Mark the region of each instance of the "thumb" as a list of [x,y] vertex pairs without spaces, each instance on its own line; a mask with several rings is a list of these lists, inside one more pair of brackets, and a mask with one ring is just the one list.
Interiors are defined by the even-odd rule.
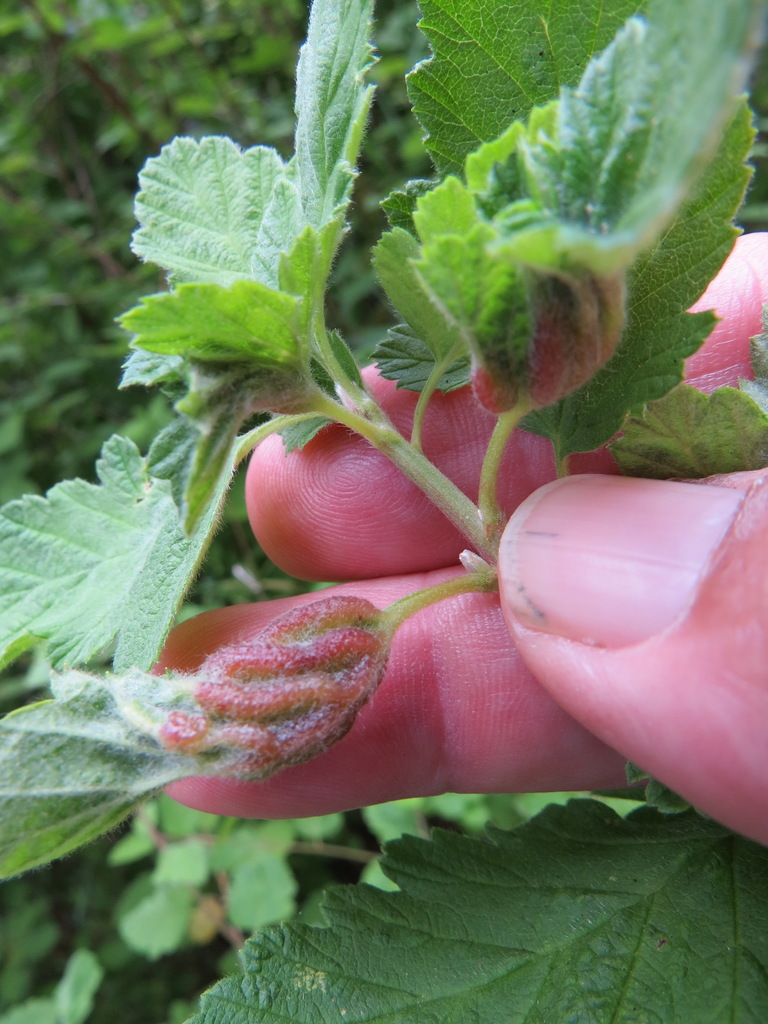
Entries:
[[608,744],[707,813],[736,830],[768,844],[768,471],[714,478],[701,484],[601,476],[574,476],[543,487],[519,507],[505,530],[499,567],[504,614],[523,657],[538,680],[571,715]]

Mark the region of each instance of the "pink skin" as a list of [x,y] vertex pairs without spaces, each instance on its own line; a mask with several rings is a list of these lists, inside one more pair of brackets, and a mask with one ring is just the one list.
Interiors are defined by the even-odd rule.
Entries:
[[[765,771],[768,697],[760,681],[768,676],[768,637],[757,611],[768,606],[764,571],[768,514],[751,498],[755,527],[732,555],[730,541],[721,548],[722,560],[673,627],[633,647],[591,646],[522,625],[513,599],[471,594],[438,604],[414,616],[398,632],[384,682],[345,738],[315,761],[288,769],[262,784],[191,778],[169,789],[180,802],[217,813],[268,818],[313,815],[397,798],[445,791],[498,792],[596,788],[623,784],[623,762],[630,756],[725,823],[768,843],[768,775]],[[456,573],[456,558],[467,543],[417,489],[364,441],[340,427],[328,427],[300,453],[285,456],[278,438],[263,443],[252,456],[247,485],[249,514],[256,537],[276,562],[303,579],[352,579],[332,592],[357,594],[382,607],[399,596]],[[748,374],[748,338],[760,330],[760,306],[768,297],[768,239],[755,235],[741,238],[725,268],[696,307],[718,309],[724,319],[688,366],[689,380],[707,390]],[[466,389],[432,401],[424,430],[424,451],[469,495],[475,498],[482,454],[493,421]],[[170,637],[160,665],[192,670],[214,649],[253,634],[274,615],[313,598],[307,597],[221,609],[185,622]],[[555,475],[548,443],[519,431],[510,443],[502,471],[501,495],[508,513]],[[397,426],[407,434],[416,398],[368,371],[368,380]],[[611,456],[603,452],[572,459],[575,473],[615,473]],[[591,499],[588,480],[583,498],[584,524],[601,501],[598,487]],[[628,481],[630,487],[657,487],[653,482]],[[502,581],[510,576],[502,560]]]

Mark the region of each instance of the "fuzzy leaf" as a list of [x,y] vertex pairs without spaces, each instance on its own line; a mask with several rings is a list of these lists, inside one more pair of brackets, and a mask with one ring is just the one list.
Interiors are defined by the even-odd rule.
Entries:
[[256,411],[299,409],[316,390],[309,368],[309,357],[302,331],[306,308],[303,300],[252,281],[240,281],[227,288],[214,284],[180,284],[175,291],[149,296],[120,319],[123,326],[134,334],[133,345],[169,357],[185,357],[188,393],[175,404],[186,425],[185,443],[181,448],[186,473],[181,503],[186,531],[193,530],[215,494],[220,476],[233,461],[235,440],[243,422]]
[[297,1019],[304,1022],[385,1020],[405,1024],[429,1021],[510,1021],[532,1024],[587,1020],[596,1024],[642,1020],[678,1024],[758,1023],[768,1003],[768,939],[764,925],[768,907],[768,851],[692,813],[668,819],[645,807],[624,819],[600,804],[590,801],[549,808],[533,821],[509,833],[493,831],[487,841],[436,831],[431,842],[409,837],[388,846],[382,867],[403,892],[383,893],[364,886],[332,889],[326,901],[327,928],[293,924],[267,929],[247,943],[242,956],[245,974],[223,981],[206,993],[190,1024],[207,1024],[237,1018],[238,1024],[270,1024]]
[[377,275],[389,298],[398,312],[408,323],[414,334],[422,339],[437,360],[456,350],[461,351],[466,347],[459,327],[445,309],[433,301],[433,297],[417,273],[411,261],[419,257],[421,251],[418,240],[403,228],[396,228],[385,234],[374,249],[373,262]]
[[203,282],[228,286],[239,280],[258,281],[273,288],[279,287],[281,257],[290,251],[306,228],[331,228],[327,248],[334,251],[343,230],[343,210],[349,198],[372,88],[363,84],[364,73],[372,62],[368,37],[372,0],[319,0],[313,5],[307,42],[302,49],[297,76],[295,158],[285,164],[274,150],[260,145],[244,150],[226,137],[178,138],[163,148],[159,156],[148,160],[141,173],[135,211],[139,226],[131,243],[135,254],[170,271],[172,283]]
[[253,408],[248,392],[258,387],[260,380],[233,372],[208,375],[198,370],[191,373],[189,394],[175,406],[182,415],[181,422],[187,429],[172,481],[183,496],[179,505],[185,534],[190,536],[215,504],[223,482],[228,484],[236,459],[236,444],[239,430]]
[[[0,656],[5,664],[39,638],[48,639],[48,653],[55,666],[81,664],[112,643],[116,644],[114,661],[117,672],[132,665],[147,669],[153,664],[179,604],[209,540],[218,502],[213,502],[191,539],[183,537],[169,481],[150,478],[145,462],[132,442],[115,436],[106,443],[97,466],[100,486],[76,480],[56,485],[45,498],[30,496],[7,504],[0,512]],[[221,495],[230,477],[228,467],[217,484]]]
[[304,214],[308,223],[317,229],[337,218],[349,199],[358,154],[373,89],[363,83],[365,73],[372,64],[372,51],[368,42],[373,0],[316,0],[312,5],[307,40],[301,50],[297,72],[296,113],[296,174]]
[[120,317],[121,326],[134,335],[134,346],[156,353],[181,356],[206,363],[243,363],[261,369],[265,377],[265,389],[269,387],[269,374],[278,374],[283,387],[284,378],[302,374],[305,358],[301,338],[296,335],[300,300],[252,281],[239,281],[227,288],[214,284],[185,284],[172,291],[142,298],[141,304]]
[[160,384],[173,385],[184,380],[184,361],[182,357],[151,352],[141,349],[133,349],[129,353],[123,366],[123,372],[119,387],[122,389],[133,386],[143,386],[148,387]]
[[387,217],[390,228],[398,227],[406,230],[415,236],[416,230],[413,221],[413,213],[418,199],[434,188],[437,182],[433,180],[415,179],[406,183],[403,189],[394,190],[386,199],[382,201],[381,206]]
[[438,168],[444,173],[461,171],[466,157],[481,143],[495,139],[515,120],[526,120],[532,108],[554,99],[562,85],[575,85],[591,57],[606,47],[625,20],[645,7],[643,0],[553,0],[543,13],[539,0],[521,0],[512,7],[485,0],[470,4],[460,0],[422,0],[420,27],[432,46],[433,57],[419,65],[408,78],[408,91],[417,116],[427,132],[426,144]]
[[605,276],[623,269],[665,229],[720,140],[723,128],[734,112],[735,98],[744,87],[748,56],[755,44],[754,0],[728,0],[713,10],[707,0],[650,0],[647,19],[632,18],[600,57],[591,61],[577,88],[563,88],[557,103],[533,114],[526,132],[511,128],[519,165],[509,202],[529,197],[541,213],[523,236],[540,269],[580,268]]
[[189,417],[177,415],[155,436],[147,455],[147,467],[149,475],[158,479],[169,481],[174,499],[180,512],[183,511],[185,497],[190,471],[200,439],[200,428]]
[[210,136],[198,141],[180,136],[163,148],[159,156],[148,160],[139,177],[140,188],[134,209],[141,228],[134,233],[132,245],[135,254],[170,271],[174,282],[212,282],[227,286],[243,278],[271,283],[276,272],[276,259],[266,265],[261,255],[267,237],[275,235],[277,223],[288,222],[296,236],[296,222],[302,218],[282,160],[274,150],[259,145],[243,151],[227,137]]
[[328,333],[328,343],[337,361],[349,380],[353,382],[356,386],[362,389],[364,386],[360,371],[351,349],[336,330]]
[[132,726],[124,710],[130,702],[156,703],[163,684],[158,678],[136,671],[119,680],[73,672],[59,676],[52,685],[55,699],[24,707],[6,716],[0,723],[0,875],[5,878],[57,858],[120,823],[140,800],[174,780],[193,773],[194,760],[164,750],[142,730]]
[[325,426],[329,425],[333,421],[323,416],[315,416],[292,424],[283,428],[280,432],[286,454],[303,449],[307,443],[313,439]]
[[708,396],[689,386],[680,385],[663,398],[647,405],[639,417],[631,417],[624,425],[621,438],[609,447],[623,472],[628,475],[663,479],[672,478],[703,478],[711,475],[758,469],[768,466],[768,413],[760,408],[746,392],[728,387],[719,388]]
[[[396,381],[398,388],[421,392],[424,388],[436,365],[434,356],[427,345],[413,334],[404,325],[390,330],[384,340],[377,345],[373,353],[373,358],[381,375],[387,379]],[[463,355],[451,362],[444,371],[437,385],[437,389],[446,393],[469,384],[470,380],[469,356]]]
[[697,350],[715,325],[710,313],[689,314],[685,311],[700,297],[726,258],[738,233],[732,223],[751,175],[744,162],[751,148],[753,137],[750,112],[744,102],[728,127],[716,156],[673,223],[651,249],[639,257],[627,275],[628,293],[626,323],[621,342],[612,359],[585,385],[555,405],[525,418],[524,428],[552,439],[558,461],[574,452],[592,450],[609,440],[619,429],[627,412],[664,395],[682,380],[684,359]]

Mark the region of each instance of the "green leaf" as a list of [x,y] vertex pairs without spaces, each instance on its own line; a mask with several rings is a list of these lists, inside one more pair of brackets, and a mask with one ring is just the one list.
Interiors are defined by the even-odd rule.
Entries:
[[311,336],[312,318],[315,304],[322,302],[325,285],[330,271],[339,237],[339,231],[343,224],[343,217],[338,217],[317,231],[310,227],[305,228],[288,251],[280,255],[278,270],[278,282],[281,292],[302,298],[301,312],[298,322],[298,332],[303,339]]
[[178,138],[146,163],[141,173],[135,213],[140,225],[133,238],[134,253],[171,271],[171,283],[202,282],[228,286],[241,279],[278,287],[280,258],[291,250],[308,225],[318,230],[331,225],[326,247],[333,253],[343,229],[343,210],[349,200],[356,161],[373,90],[362,81],[372,59],[368,38],[372,0],[319,0],[313,5],[307,41],[301,52],[297,76],[296,158],[285,164],[275,151],[262,145],[242,150],[228,138],[213,136],[200,139]]
[[373,251],[373,264],[378,278],[397,311],[405,319],[415,335],[423,340],[437,360],[451,352],[464,350],[465,344],[460,329],[452,317],[435,302],[431,293],[417,273],[412,262],[420,256],[421,248],[416,238],[402,228],[396,228],[383,236]]
[[272,376],[278,379],[272,386],[279,394],[295,378],[302,375],[307,357],[302,339],[298,332],[299,300],[253,281],[239,281],[227,288],[212,284],[184,284],[172,292],[153,295],[143,298],[140,305],[120,317],[121,326],[134,335],[134,346],[165,355],[175,355],[206,363],[241,363],[260,369],[264,375],[264,390],[269,391]]
[[760,408],[746,392],[728,387],[719,388],[708,396],[689,386],[680,385],[665,397],[647,405],[640,416],[629,418],[622,429],[622,437],[611,445],[610,449],[623,472],[628,475],[661,479],[674,478],[702,478],[717,474],[759,469],[768,465],[768,413]]
[[116,866],[133,863],[146,857],[155,852],[156,848],[155,844],[150,836],[144,832],[139,832],[134,830],[112,846],[107,857],[107,863],[112,866]]
[[153,386],[159,384],[176,383],[183,379],[184,371],[184,361],[180,356],[155,353],[138,348],[130,351],[124,365],[120,385],[121,389],[133,386]]
[[259,859],[265,850],[283,857],[287,855],[295,839],[295,822],[290,819],[264,822],[250,822],[238,824],[231,830],[218,835],[215,844],[210,852],[211,870],[218,871],[232,872],[240,865]]
[[59,1020],[56,1005],[53,999],[39,998],[32,998],[0,1015],[0,1024],[59,1024]]
[[94,996],[104,976],[104,972],[96,956],[87,949],[78,949],[68,960],[64,974],[55,991],[55,999],[58,1016],[58,1024],[83,1024],[89,1016],[93,1007]]
[[746,58],[754,44],[756,3],[752,0],[730,0],[718,5],[716,17],[708,0],[650,0],[647,20],[632,18],[600,57],[591,61],[576,89],[562,88],[558,102],[533,113],[526,131],[514,125],[508,134],[514,142],[518,164],[508,199],[514,211],[520,198],[532,200],[540,214],[522,235],[521,243],[538,269],[555,271],[573,267],[607,276],[627,267],[666,227],[715,149],[745,81]]
[[591,57],[606,47],[625,20],[645,7],[643,0],[555,0],[547,5],[545,14],[539,0],[521,0],[511,7],[484,0],[469,4],[459,0],[422,0],[420,27],[432,46],[433,58],[420,64],[408,78],[408,90],[416,114],[427,133],[425,144],[442,173],[461,172],[466,157],[481,143],[495,139],[515,120],[526,120],[531,110],[552,100],[564,85],[575,85]]
[[143,817],[147,817],[147,812],[156,809],[157,815],[157,823],[164,836],[171,838],[187,838],[191,835],[195,834],[215,832],[221,820],[219,816],[188,807],[177,802],[165,794],[161,794],[154,803],[147,806]]
[[8,877],[61,856],[121,822],[141,799],[195,770],[195,760],[165,751],[151,735],[151,708],[170,699],[161,679],[135,670],[124,677],[100,677],[74,671],[57,677],[52,684],[55,699],[27,706],[6,716],[0,723],[0,877]]
[[723,1021],[760,1022],[768,1001],[768,850],[691,813],[668,819],[645,807],[624,819],[594,801],[550,807],[535,820],[509,833],[492,831],[488,841],[437,831],[430,842],[409,837],[388,847],[383,870],[403,891],[389,894],[364,887],[343,887],[330,892],[326,902],[327,928],[291,924],[265,930],[247,943],[243,954],[244,974],[222,982],[206,993],[190,1024],[209,1024],[236,1016],[239,1024],[381,1020],[412,1024],[428,1021],[511,1021],[534,1024],[568,1021],[612,1022],[657,1021],[667,1024],[719,1024]]
[[[185,473],[182,506],[186,531],[193,529],[215,494],[219,478],[233,459],[235,438],[243,422],[256,411],[301,409],[316,390],[308,365],[309,356],[301,329],[305,306],[301,299],[269,288],[257,282],[241,281],[226,289],[214,284],[185,284],[173,292],[150,296],[120,319],[123,326],[134,334],[133,345],[170,356],[183,356],[188,363],[189,392],[175,407],[187,418],[185,443],[181,447]],[[181,459],[176,459],[176,467],[181,468]],[[179,424],[172,429],[179,434]]]
[[[423,390],[436,365],[436,361],[429,347],[419,338],[412,334],[404,324],[389,330],[385,339],[376,346],[372,357],[381,375],[387,379],[397,381],[397,387],[418,392]],[[470,378],[469,356],[464,355],[452,361],[443,373],[437,385],[437,389],[446,393],[469,384]]]
[[413,215],[414,225],[421,241],[425,246],[439,237],[448,236],[462,237],[476,228],[480,221],[479,213],[472,194],[466,186],[456,177],[450,176],[437,187],[427,192],[417,200]]
[[221,489],[223,479],[229,481],[237,456],[237,436],[241,426],[251,411],[248,388],[254,378],[242,378],[238,372],[206,374],[203,370],[191,374],[191,388],[188,396],[176,405],[178,411],[190,414],[188,443],[192,446],[186,466],[179,465],[180,470],[186,469],[181,510],[185,534],[191,535],[216,504],[216,495]]
[[243,151],[228,138],[213,136],[198,141],[180,136],[163,148],[159,156],[147,161],[140,175],[135,211],[140,228],[134,233],[132,247],[137,255],[170,271],[172,282],[211,282],[226,286],[240,279],[257,280],[269,285],[276,284],[278,256],[286,234],[293,241],[306,224],[287,168],[274,150],[259,145]]
[[173,496],[180,513],[183,513],[185,496],[191,469],[201,434],[200,427],[187,416],[177,415],[156,435],[150,447],[147,457],[147,471],[151,477],[169,481]]
[[194,902],[194,895],[189,889],[178,886],[163,886],[155,889],[118,919],[118,932],[129,947],[152,961],[165,954],[175,952],[185,940]]
[[[711,19],[708,0],[650,0],[647,20],[631,18],[602,55],[590,61],[577,87],[562,86],[557,100],[531,112],[528,124],[512,123],[503,135],[467,158],[467,188],[452,176],[417,201],[412,219],[423,245],[419,259],[412,255],[405,269],[394,267],[385,288],[416,332],[430,342],[402,304],[416,292],[406,275],[412,270],[435,306],[459,327],[477,365],[476,392],[484,404],[498,412],[523,400],[538,409],[586,384],[614,354],[625,322],[624,272],[669,224],[720,140],[721,130],[733,111],[754,42],[755,0],[728,0]],[[626,382],[611,369],[612,379]]]
[[200,888],[207,880],[209,875],[209,861],[207,847],[203,841],[198,839],[189,839],[182,842],[169,843],[159,850],[156,865],[152,875],[153,882],[157,885],[187,885]]
[[288,425],[279,431],[284,445],[284,449],[286,454],[303,449],[307,443],[313,439],[325,426],[329,425],[333,421],[323,416],[316,416]]
[[416,236],[416,231],[413,221],[413,213],[418,199],[434,188],[437,182],[433,180],[417,179],[407,182],[403,189],[394,191],[381,203],[381,207],[386,214],[390,228],[401,228]]
[[405,834],[417,836],[423,833],[425,819],[423,801],[419,798],[409,798],[376,805],[363,808],[361,812],[367,828],[372,832],[378,842],[383,845]]
[[744,102],[729,125],[716,156],[676,218],[655,245],[639,257],[627,275],[628,295],[625,329],[620,344],[612,359],[585,385],[550,408],[532,414],[525,419],[524,428],[552,439],[558,461],[577,451],[590,451],[609,440],[620,428],[627,412],[664,395],[682,380],[684,359],[698,349],[715,324],[711,313],[688,314],[686,310],[701,296],[728,254],[738,233],[731,222],[742,200],[751,172],[744,163],[754,139],[750,112]]
[[229,917],[236,926],[249,930],[255,929],[293,915],[295,911],[295,896],[298,888],[296,880],[283,855],[267,849],[261,849],[246,862],[236,866],[232,872],[229,895]]
[[625,769],[628,783],[634,785],[640,782],[646,782],[646,786],[641,790],[648,805],[656,808],[663,813],[677,813],[690,809],[692,805],[665,785],[645,772],[638,766],[631,762],[627,762]]
[[356,162],[373,90],[362,81],[372,62],[372,51],[368,42],[373,4],[372,0],[315,0],[311,9],[307,40],[301,50],[297,69],[295,158],[296,174],[304,214],[308,223],[317,229],[337,218],[349,200]]
[[331,813],[317,816],[296,819],[295,824],[296,834],[302,839],[312,842],[321,842],[331,840],[342,832],[345,826],[345,816],[340,813]]
[[[75,480],[56,485],[45,498],[31,496],[9,503],[0,512],[0,656],[5,664],[40,638],[47,639],[49,655],[54,666],[82,664],[109,645],[115,643],[114,665],[117,672],[133,665],[149,670],[155,659],[210,537],[219,501],[213,502],[191,538],[183,537],[169,481],[153,479],[136,447],[127,439],[112,437],[105,445],[96,469],[101,485]],[[228,466],[218,481],[218,495],[222,495],[231,477]]]
[[364,386],[360,371],[353,354],[350,348],[337,331],[328,332],[328,340],[329,346],[337,362],[348,378],[358,387],[362,389]]

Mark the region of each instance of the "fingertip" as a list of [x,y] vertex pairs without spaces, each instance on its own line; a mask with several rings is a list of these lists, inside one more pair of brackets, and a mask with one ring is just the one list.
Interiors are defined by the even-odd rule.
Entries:
[[762,309],[768,298],[768,233],[755,233],[740,236],[718,275],[711,283],[703,295],[691,308],[691,312],[713,310],[720,319],[703,346],[687,360],[685,373],[687,382],[708,393],[721,386],[735,386],[740,378],[752,376],[750,360],[749,340],[762,332]]
[[[768,843],[768,762],[765,757],[765,738],[768,727],[768,687],[765,667],[768,662],[768,627],[763,610],[768,606],[768,577],[763,570],[768,547],[768,473],[748,474],[730,527],[710,558],[693,598],[671,623],[649,638],[624,646],[605,646],[543,630],[513,614],[507,618],[520,650],[531,671],[566,711],[601,739],[719,821],[761,842]],[[701,485],[700,490],[726,490],[721,481],[717,488]]]

